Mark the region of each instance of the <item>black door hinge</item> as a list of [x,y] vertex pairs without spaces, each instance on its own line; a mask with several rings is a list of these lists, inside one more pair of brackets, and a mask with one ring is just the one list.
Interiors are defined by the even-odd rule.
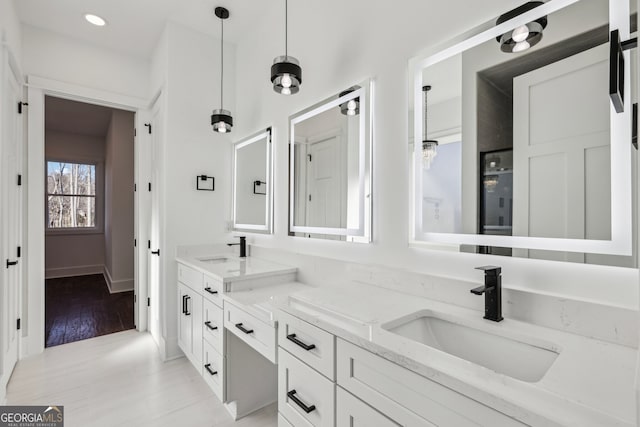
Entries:
[[137,136],[137,130],[138,129],[134,128],[134,136]]
[[308,161],[311,162],[312,160],[312,155],[310,154],[308,154]]
[[134,192],[138,191],[137,190],[137,184],[134,183]]
[[148,249],[152,248],[151,247],[151,242],[152,241],[148,240]]
[[150,307],[150,298],[147,298],[147,306]]
[[137,301],[137,295],[134,294],[134,303],[138,302]]
[[25,107],[29,105],[28,103],[24,102],[18,102],[18,113],[21,114],[22,114],[23,110],[23,106]]
[[312,199],[312,197],[309,193],[308,200],[311,201]]
[[134,247],[137,247],[137,239],[134,239]]
[[21,256],[21,246],[18,246],[17,249],[17,257],[20,258]]
[[16,322],[16,329],[19,330],[21,329],[21,320],[19,317]]
[[148,191],[151,192],[152,185],[149,181],[148,186]]
[[20,174],[18,174],[17,179],[17,185],[20,186],[22,185],[22,175]]
[[151,134],[152,132],[152,127],[151,123],[148,123],[143,125],[148,128],[148,133]]

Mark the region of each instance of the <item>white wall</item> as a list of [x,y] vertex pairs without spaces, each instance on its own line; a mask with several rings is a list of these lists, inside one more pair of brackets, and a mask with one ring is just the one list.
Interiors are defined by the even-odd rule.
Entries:
[[0,41],[6,42],[15,56],[19,65],[22,61],[22,38],[21,25],[15,10],[14,0],[2,0],[0,3]]
[[111,92],[145,99],[149,97],[149,79],[150,65],[148,61],[129,56],[78,40],[39,28],[23,25],[22,31],[23,43],[23,70],[25,74],[48,78],[54,80]]
[[[102,273],[104,262],[104,232],[90,234],[48,233],[45,236],[45,278],[63,277],[86,274],[95,274]],[[88,161],[96,161],[104,165],[105,145],[105,138],[85,135],[67,133],[51,130],[45,130],[45,154],[47,159],[75,161],[79,162]],[[102,191],[102,179],[97,185],[97,191]]]
[[105,257],[104,268],[107,284],[112,292],[129,290],[133,290],[134,284],[134,250],[133,246],[134,230],[134,197],[133,193],[134,177],[134,113],[120,110],[113,110],[111,120],[105,142],[105,233],[104,237],[105,245]]
[[[177,287],[177,273],[174,259],[177,245],[207,243],[224,239],[230,217],[231,189],[231,161],[232,155],[231,140],[239,137],[234,127],[230,136],[214,133],[210,124],[210,115],[212,110],[220,107],[220,88],[219,71],[220,45],[219,40],[176,24],[169,24],[152,60],[152,80],[157,84],[164,84],[165,120],[162,174],[158,187],[161,192],[161,220],[162,240],[160,246],[162,252],[161,263],[160,285],[162,302],[161,330],[167,346],[162,349],[167,358],[180,354],[177,345],[177,306],[175,302]],[[231,45],[225,45],[225,109],[230,110],[235,118],[235,48]],[[196,176],[202,174],[215,177],[215,192],[196,191]],[[152,93],[156,93],[159,88],[152,87]]]
[[[453,1],[438,4],[419,0],[404,2],[401,9],[394,4],[329,0],[322,3],[290,4],[289,52],[300,59],[303,70],[303,84],[299,94],[289,97],[274,94],[269,81],[269,64],[283,49],[281,38],[274,35],[281,18],[276,12],[267,17],[238,45],[237,70],[237,137],[243,137],[269,125],[274,125],[275,195],[275,234],[271,236],[254,236],[250,239],[263,246],[351,261],[384,265],[478,281],[482,275],[473,267],[495,263],[502,266],[505,285],[515,285],[536,291],[555,292],[570,296],[620,303],[638,300],[638,270],[506,258],[428,250],[408,247],[409,195],[407,62],[418,53],[454,37],[512,8],[513,2],[501,0],[483,2]],[[288,237],[287,232],[288,116],[352,85],[368,76],[374,77],[376,84],[374,120],[374,170],[373,244],[366,245]]]

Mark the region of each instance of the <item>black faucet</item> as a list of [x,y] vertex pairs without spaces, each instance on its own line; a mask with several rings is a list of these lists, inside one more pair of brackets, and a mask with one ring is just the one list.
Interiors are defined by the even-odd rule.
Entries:
[[485,271],[485,285],[477,288],[471,289],[470,292],[477,295],[485,294],[485,313],[484,318],[492,321],[499,322],[503,320],[502,313],[501,292],[502,294],[501,279],[501,268],[494,266],[475,267],[476,269]]
[[246,237],[244,236],[239,236],[240,242],[238,243],[229,243],[226,245],[230,246],[239,245],[240,247],[240,258],[245,258],[246,256]]

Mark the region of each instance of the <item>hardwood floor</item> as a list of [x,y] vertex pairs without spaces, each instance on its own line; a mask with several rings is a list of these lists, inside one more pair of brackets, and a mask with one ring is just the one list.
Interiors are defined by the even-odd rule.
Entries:
[[110,294],[102,274],[51,279],[46,279],[45,328],[45,346],[49,347],[130,329],[134,329],[134,310],[133,291]]
[[156,346],[149,334],[135,331],[127,331],[45,349],[43,354],[22,360],[18,363],[8,386],[7,405],[64,405],[65,427],[113,427],[117,426],[180,427],[277,427],[277,408],[274,404],[234,423],[226,410],[193,367],[185,358],[163,363],[160,359]]

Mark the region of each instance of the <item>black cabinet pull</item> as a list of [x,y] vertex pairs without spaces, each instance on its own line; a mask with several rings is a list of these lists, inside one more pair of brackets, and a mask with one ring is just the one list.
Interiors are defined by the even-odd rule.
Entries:
[[211,370],[210,366],[212,365],[210,364],[205,364],[204,367],[209,373],[211,376],[215,375],[219,372]]
[[253,330],[254,329],[248,330],[243,327],[243,323],[239,323],[234,325],[239,329],[246,334],[250,334],[254,332]]
[[213,294],[218,294],[218,291],[214,291],[211,287],[206,287],[204,290],[210,294],[215,295]]
[[187,295],[185,299],[185,313],[183,313],[187,316],[191,315],[191,314],[188,310],[188,303],[191,298],[191,297]]
[[12,266],[14,266],[18,264],[18,263],[17,259],[16,261],[9,261],[7,258],[6,263],[6,267],[7,269]]
[[212,330],[216,330],[219,328],[215,326],[211,326],[211,321],[207,321],[203,323],[205,324],[203,325],[207,326],[208,329]]
[[154,255],[160,256],[160,251],[159,249],[155,251],[151,251],[151,254]]
[[186,314],[187,310],[186,309],[186,301],[187,295],[183,295],[182,298],[182,314]]
[[287,391],[287,396],[301,408],[308,414],[316,409],[315,405],[307,406],[299,399],[295,396],[297,392],[296,391],[295,389],[288,392]]
[[316,348],[315,344],[307,344],[303,342],[296,338],[296,334],[290,334],[286,336],[286,338],[307,351],[309,351],[315,348]]

